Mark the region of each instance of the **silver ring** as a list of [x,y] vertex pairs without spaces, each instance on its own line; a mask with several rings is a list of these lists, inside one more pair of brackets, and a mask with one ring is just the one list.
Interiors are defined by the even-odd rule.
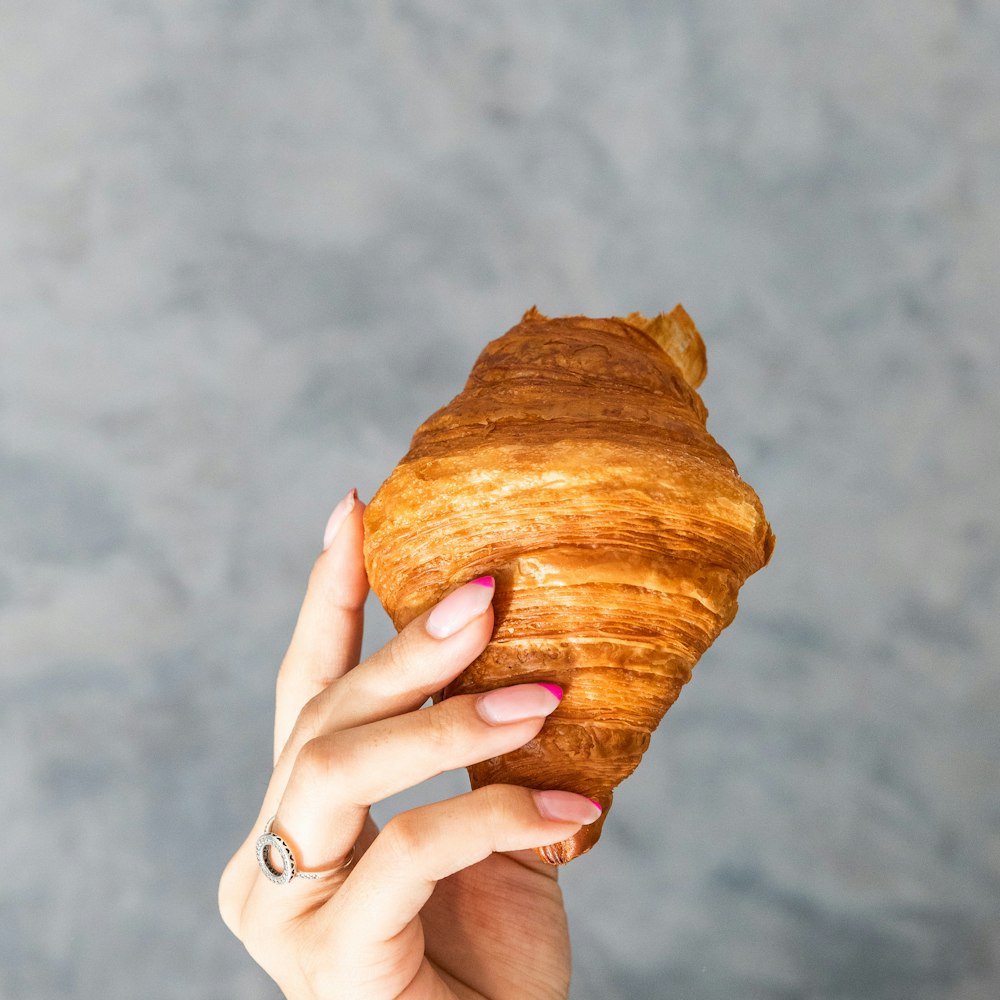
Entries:
[[[272,815],[265,825],[264,832],[256,841],[256,856],[258,865],[265,876],[275,884],[286,884],[296,877],[315,880],[322,879],[347,869],[353,863],[355,851],[353,846],[345,861],[337,867],[321,871],[303,871],[298,869],[293,853],[287,842],[272,831],[272,825],[276,817]],[[275,852],[281,860],[281,870],[277,869],[271,862],[271,857]]]

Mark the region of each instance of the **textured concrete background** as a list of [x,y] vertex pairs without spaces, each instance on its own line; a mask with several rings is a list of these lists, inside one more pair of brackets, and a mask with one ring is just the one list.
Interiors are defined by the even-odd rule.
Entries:
[[[219,922],[214,901],[219,870],[252,819],[267,773],[272,682],[330,506],[353,484],[368,497],[402,454],[415,424],[458,391],[478,350],[534,304],[550,314],[655,311],[683,300],[708,341],[710,426],[761,495],[779,537],[775,561],[743,590],[741,615],[705,657],[636,775],[622,787],[600,848],[564,871],[576,951],[575,999],[986,1000],[1000,993],[1000,853],[998,621],[1000,146],[1000,7],[985,0],[698,1],[598,4],[166,0],[0,1],[0,726],[5,874],[0,891],[0,996],[19,1000],[274,997],[276,992]],[[376,605],[366,646],[377,649],[391,631]],[[457,774],[433,783],[427,797],[465,786]]]

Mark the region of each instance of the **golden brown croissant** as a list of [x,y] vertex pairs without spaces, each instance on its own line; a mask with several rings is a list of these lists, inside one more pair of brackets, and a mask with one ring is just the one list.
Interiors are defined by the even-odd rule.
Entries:
[[442,697],[532,681],[560,683],[566,695],[537,737],[519,750],[468,768],[473,788],[495,782],[577,791],[602,803],[603,817],[568,840],[537,850],[545,862],[562,864],[593,847],[611,805],[613,789],[635,769],[659,721],[676,698],[697,660],[736,613],[738,588],[770,558],[774,539],[758,498],[705,428],[707,412],[695,390],[707,373],[703,341],[682,306],[649,320],[635,312],[626,318],[544,317],[533,307],[512,330],[485,346],[462,393],[418,427],[409,450],[365,510],[365,561],[372,586],[398,630],[460,584],[488,573],[496,578],[494,635],[485,652],[442,693]]

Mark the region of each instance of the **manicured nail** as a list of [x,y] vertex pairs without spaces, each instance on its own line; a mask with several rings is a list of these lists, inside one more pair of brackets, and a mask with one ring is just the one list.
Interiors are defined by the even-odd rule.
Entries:
[[525,684],[496,689],[482,695],[477,699],[476,708],[481,717],[490,724],[502,724],[547,716],[557,708],[563,693],[558,686],[547,684]]
[[494,591],[493,577],[482,577],[457,589],[449,594],[433,608],[426,622],[426,630],[432,637],[443,639],[455,634],[477,617],[485,612],[491,603]]
[[324,551],[329,548],[342,524],[353,510],[357,501],[357,489],[352,489],[335,507],[328,520],[324,534],[323,547]]
[[575,822],[587,825],[598,819],[602,812],[600,805],[594,800],[574,793],[556,790],[532,791],[539,812],[543,818],[551,820]]

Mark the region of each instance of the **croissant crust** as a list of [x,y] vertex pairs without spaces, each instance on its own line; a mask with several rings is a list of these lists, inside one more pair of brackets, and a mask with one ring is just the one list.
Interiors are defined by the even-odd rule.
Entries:
[[592,848],[609,813],[614,788],[635,769],[656,726],[688,680],[695,662],[736,613],[738,587],[769,560],[775,541],[758,498],[705,427],[707,412],[696,390],[706,375],[705,347],[682,306],[648,320],[636,312],[625,318],[546,317],[532,307],[514,328],[484,347],[461,393],[417,428],[408,451],[365,510],[365,558],[371,585],[398,630],[432,606],[452,588],[487,573],[496,579],[494,636],[484,653],[437,697],[538,680],[562,685],[565,697],[536,738],[522,748],[468,768],[473,788],[495,782],[577,791],[602,803],[602,817],[567,840],[536,850],[544,861],[560,865]]

